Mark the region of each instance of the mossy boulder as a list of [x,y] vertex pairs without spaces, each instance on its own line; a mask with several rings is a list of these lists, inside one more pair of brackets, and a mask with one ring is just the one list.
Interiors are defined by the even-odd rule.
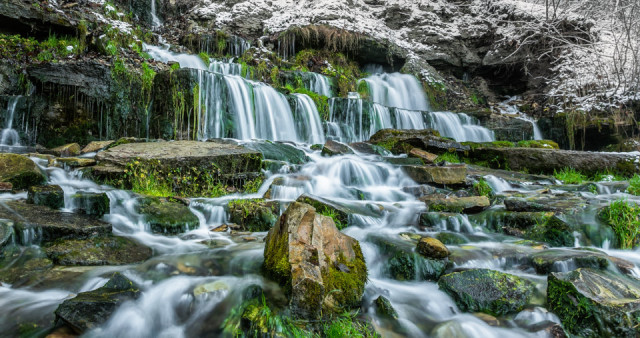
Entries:
[[[11,220],[0,219],[0,251],[6,246],[13,243],[15,239],[15,235],[14,224]],[[2,256],[1,251],[0,256]]]
[[322,315],[359,307],[367,278],[367,268],[358,241],[339,232],[331,218],[318,214],[311,205],[297,202],[293,202],[270,231],[267,236],[264,254],[264,269],[268,276],[281,284],[289,295],[291,311],[295,317],[311,319],[318,318]]
[[151,249],[125,237],[106,236],[104,237],[95,237],[88,239],[80,239],[60,240],[53,243],[45,249],[48,257],[57,265],[72,266],[116,265],[132,264],[141,262],[151,257],[152,253]]
[[53,268],[54,264],[37,246],[23,247],[11,245],[4,248],[0,261],[0,282],[7,283],[16,288],[35,285],[46,279],[48,271]]
[[398,314],[393,307],[391,303],[387,298],[383,296],[379,296],[379,297],[375,299],[373,304],[375,307],[377,315],[383,318],[395,320],[398,319]]
[[80,334],[97,327],[107,321],[116,309],[123,303],[130,300],[137,299],[141,293],[138,286],[133,282],[117,271],[104,286],[92,291],[80,293],[73,298],[66,300],[58,306],[55,312],[57,324],[68,325],[75,333]]
[[[349,147],[358,152],[366,154],[373,155],[388,156],[393,154],[383,147],[366,142],[355,142],[349,144]],[[321,145],[320,149],[323,147]]]
[[383,273],[388,277],[401,281],[424,280],[436,281],[445,271],[448,265],[448,259],[436,259],[424,257],[416,252],[416,242],[412,240],[408,240],[401,238],[373,234],[368,236],[367,240],[377,246],[382,254],[382,259],[385,260]]
[[84,154],[97,152],[106,148],[115,142],[112,140],[108,140],[106,141],[93,141],[88,144],[81,150],[81,154]]
[[242,231],[248,231],[255,232],[268,231],[277,222],[280,208],[278,201],[266,201],[262,199],[246,199],[242,200],[234,200],[229,203],[229,221],[240,226]]
[[6,154],[0,154],[0,182],[8,182],[12,184],[13,188],[18,190],[25,189],[33,185],[39,185],[45,183],[47,179],[45,175],[31,159],[21,155],[4,153]]
[[75,143],[69,143],[71,144],[66,144],[49,150],[48,153],[60,157],[65,157],[76,156],[80,154],[81,150],[81,148],[79,144]]
[[558,249],[550,249],[536,253],[531,256],[533,266],[538,274],[547,274],[554,272],[564,272],[574,270],[578,268],[607,269],[610,265],[609,257],[604,253],[594,249],[590,250]]
[[422,184],[454,185],[465,183],[467,171],[466,165],[462,164],[449,164],[451,165],[435,166],[436,165],[428,166],[417,166],[413,165],[401,166],[404,172],[417,183]]
[[110,202],[109,198],[106,193],[78,192],[71,196],[71,199],[74,209],[80,212],[88,215],[92,215],[97,217],[101,217],[105,214],[110,213]]
[[451,232],[440,232],[434,237],[446,245],[458,245],[468,243],[468,241],[466,238],[459,234]]
[[247,148],[260,152],[265,160],[279,161],[291,164],[301,165],[306,163],[310,160],[306,153],[290,144],[282,142],[264,141],[254,141],[243,145]]
[[60,186],[56,185],[47,185],[43,186],[32,186],[28,188],[28,192],[27,203],[49,207],[53,209],[60,209],[64,207],[64,192]]
[[419,199],[425,203],[429,211],[440,212],[465,213],[477,213],[483,211],[491,205],[490,200],[485,196],[470,196],[466,197],[448,196],[436,194],[420,197]]
[[348,145],[335,141],[331,140],[327,140],[323,146],[321,154],[324,156],[332,156],[341,155],[354,154],[354,152]]
[[369,142],[380,146],[395,153],[408,153],[414,148],[418,148],[436,154],[440,154],[452,151],[466,151],[470,148],[461,144],[453,140],[440,137],[440,133],[436,130],[430,129],[411,130],[383,129],[371,136]]
[[497,271],[485,269],[473,269],[459,272],[455,272],[442,276],[438,282],[439,288],[452,297],[458,307],[464,312],[482,312],[497,316],[505,315],[520,311],[530,302],[534,289],[534,283],[517,276]]
[[594,270],[587,268],[581,268],[570,272],[562,273],[553,273],[548,276],[547,301],[549,309],[559,316],[565,329],[576,336],[587,337],[640,337],[640,283],[637,279],[617,274],[611,271]]
[[[90,158],[68,157],[64,157],[62,158],[57,158],[53,161],[55,166],[59,166],[73,168],[81,168],[96,165],[96,160]],[[52,166],[51,164],[50,162],[50,166]]]
[[149,225],[152,231],[156,233],[167,234],[179,234],[198,227],[199,223],[198,217],[192,213],[188,207],[181,203],[168,201],[164,199],[156,198],[143,198],[139,203],[139,213],[143,215],[145,220]]
[[421,238],[417,245],[416,250],[419,254],[427,258],[436,259],[446,259],[449,255],[449,251],[443,243],[437,239],[432,237],[425,237]]
[[550,193],[544,193],[531,196],[523,196],[519,194],[508,195],[505,199],[504,202],[506,210],[510,211],[525,212],[548,212],[548,211],[560,213],[575,213],[584,209],[587,205],[586,200],[573,193],[560,193],[556,194]]

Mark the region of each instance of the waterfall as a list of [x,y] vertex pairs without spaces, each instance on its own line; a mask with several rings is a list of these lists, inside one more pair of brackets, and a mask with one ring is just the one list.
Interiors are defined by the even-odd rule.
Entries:
[[542,133],[536,121],[531,117],[523,113],[522,114],[519,118],[523,120],[527,121],[531,123],[533,128],[534,140],[543,140],[544,138]]
[[[224,78],[229,94],[229,103],[234,112],[236,129],[234,135],[236,138],[243,139],[253,139],[257,137],[255,126],[253,107],[253,91],[251,85],[242,78],[238,76],[225,76]],[[206,92],[200,97],[210,95],[211,93]]]
[[310,77],[309,82],[309,90],[323,96],[332,97],[332,94],[331,90],[329,80],[326,76],[320,74],[309,72]]
[[236,57],[241,56],[251,47],[250,43],[243,39],[237,36],[232,36],[229,40],[228,42],[229,46],[229,52],[231,55]]
[[156,0],[151,0],[151,14],[150,12],[152,19],[152,27],[155,28],[160,27],[162,24],[160,20],[157,15],[156,10]]
[[366,82],[369,92],[370,98],[373,102],[381,104],[389,107],[393,107],[412,110],[430,111],[427,98],[419,81],[412,75],[397,73],[385,73],[383,74],[376,74],[361,80]]
[[427,127],[424,118],[423,113],[420,111],[409,110],[403,109],[395,109],[395,117],[396,123],[395,127],[398,129],[424,129]]
[[231,59],[229,62],[225,62],[217,60],[212,59],[209,66],[209,71],[212,72],[221,74],[226,75],[234,75],[241,76],[242,70],[242,66],[237,63],[233,63]]
[[13,127],[13,123],[15,112],[16,107],[21,97],[22,96],[16,96],[9,99],[7,108],[7,112],[5,116],[5,127],[2,131],[0,137],[0,146],[20,146],[20,138],[18,133]]
[[169,46],[162,47],[143,44],[144,49],[153,59],[167,63],[168,62],[178,62],[181,68],[189,68],[206,70],[207,68],[201,58],[195,55],[186,54],[180,53],[176,53],[169,51]]
[[284,94],[279,93],[271,86],[261,83],[254,83],[255,105],[255,110],[257,138],[278,141],[278,140],[299,141],[298,136],[291,109]]
[[433,118],[431,127],[439,131],[442,136],[454,138],[456,141],[489,142],[494,141],[495,139],[493,131],[478,125],[476,120],[466,114],[462,113],[457,114],[449,112],[433,112],[428,114]]
[[522,98],[518,96],[513,96],[502,102],[498,105],[498,110],[501,114],[514,115],[519,119],[526,121],[532,124],[533,130],[533,134],[534,140],[543,140],[544,137],[537,123],[537,121],[530,116],[520,110],[518,105],[514,102]]
[[295,117],[296,115],[296,128],[300,133],[303,142],[306,142],[312,144],[325,144],[325,139],[321,121],[317,108],[312,99],[307,94],[293,94],[296,100]]

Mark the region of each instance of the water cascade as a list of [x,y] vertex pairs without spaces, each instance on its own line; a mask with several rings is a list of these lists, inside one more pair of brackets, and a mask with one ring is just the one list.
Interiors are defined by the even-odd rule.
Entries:
[[316,106],[312,99],[307,94],[293,94],[296,100],[295,114],[297,123],[296,124],[296,128],[300,133],[302,135],[306,135],[306,138],[301,141],[312,144],[324,144],[325,140],[324,133],[318,111]]
[[442,136],[451,137],[457,141],[490,142],[495,140],[493,131],[478,125],[476,120],[466,114],[462,113],[457,114],[449,112],[433,112],[429,114],[432,118],[431,128],[438,130]]
[[330,85],[329,80],[326,76],[312,72],[309,72],[310,79],[309,80],[309,90],[323,96],[331,97],[333,96]]
[[21,96],[15,96],[10,98],[9,100],[5,117],[5,126],[0,135],[0,146],[7,146],[11,147],[20,146],[20,138],[18,133],[13,127],[13,122],[16,108]]
[[156,8],[156,0],[151,0],[151,12],[150,12],[152,19],[152,27],[155,29],[161,26],[163,24],[162,23],[157,15]]
[[518,105],[514,102],[522,98],[517,96],[513,96],[502,102],[498,106],[498,111],[502,114],[507,114],[513,116],[515,116],[520,119],[528,122],[532,124],[534,140],[540,140],[544,139],[542,132],[539,127],[536,120],[530,116],[520,110]]
[[382,74],[375,74],[361,80],[366,82],[369,92],[370,98],[373,102],[381,104],[386,106],[412,110],[429,111],[430,109],[426,95],[419,81],[412,75],[397,73],[386,73]]

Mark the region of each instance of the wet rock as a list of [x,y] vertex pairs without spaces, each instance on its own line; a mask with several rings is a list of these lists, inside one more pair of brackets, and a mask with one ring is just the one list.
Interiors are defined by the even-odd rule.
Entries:
[[425,164],[433,164],[438,156],[438,155],[430,153],[421,149],[417,148],[413,148],[410,150],[408,155],[417,158],[421,159]]
[[533,283],[517,276],[487,269],[473,269],[464,271],[451,273],[443,276],[439,279],[438,284],[439,288],[453,298],[460,310],[470,312],[482,312],[497,316],[504,315],[522,310],[530,301],[534,288]]
[[106,141],[93,141],[88,144],[81,150],[81,154],[92,153],[97,152],[106,148],[114,142],[113,140],[110,140]]
[[97,217],[101,217],[106,214],[110,213],[110,202],[109,198],[106,193],[78,192],[71,196],[71,199],[75,210],[83,213],[88,215],[92,215]]
[[[92,166],[96,164],[97,163],[94,159],[88,158],[68,157],[64,157],[66,158],[58,158],[53,161],[57,164],[60,164],[68,167],[71,168],[79,168]],[[52,166],[51,164],[48,166]]]
[[70,266],[118,265],[138,263],[146,260],[151,257],[152,253],[151,249],[125,237],[106,236],[104,237],[95,237],[88,239],[81,239],[61,240],[53,243],[45,249],[48,257],[57,265]]
[[386,263],[384,266],[384,274],[389,277],[398,280],[425,280],[436,281],[444,272],[448,264],[447,259],[433,259],[425,257],[419,254],[414,250],[417,242],[379,235],[371,235],[366,239],[378,247]]
[[[307,318],[318,318],[323,314],[360,306],[367,275],[366,265],[358,241],[340,232],[330,218],[317,213],[313,207],[307,204],[294,202],[280,218],[278,223],[269,231],[266,239],[264,268],[268,275],[290,290],[290,305],[292,312],[296,317]],[[338,269],[342,264],[348,269]]]
[[367,142],[355,142],[349,144],[349,147],[358,152],[366,154],[373,155],[388,156],[393,154],[386,149],[377,145],[372,144]]
[[430,195],[421,197],[420,200],[424,202],[430,211],[461,213],[477,213],[484,210],[490,206],[490,200],[485,196],[455,197],[457,196],[446,196],[438,194]]
[[396,311],[393,307],[391,303],[385,296],[380,296],[374,300],[374,305],[376,309],[376,313],[382,318],[391,319],[395,320],[398,319],[398,315]]
[[[6,246],[13,243],[15,239],[14,223],[10,220],[0,219],[0,251]],[[1,252],[0,255],[1,257]]]
[[64,145],[49,150],[46,153],[54,155],[58,157],[68,157],[80,155],[81,147],[76,143],[72,143]]
[[443,244],[450,245],[457,245],[464,244],[468,242],[468,240],[462,236],[456,233],[448,232],[439,232],[436,236],[435,238],[442,242]]
[[421,185],[419,186],[403,187],[402,189],[403,191],[416,197],[417,198],[436,193],[436,188],[428,185]]
[[0,182],[6,182],[11,183],[14,189],[25,189],[33,185],[39,185],[46,182],[46,177],[33,161],[30,159],[21,155],[4,153],[6,154],[0,154]]
[[188,207],[180,203],[167,201],[163,199],[155,198],[144,198],[139,203],[139,213],[143,215],[145,220],[150,226],[152,231],[156,233],[167,234],[179,234],[198,227],[199,223],[198,217],[192,213]]
[[570,333],[578,336],[591,337],[613,336],[618,337],[637,337],[640,333],[640,283],[637,279],[619,275],[610,271],[601,271],[585,268],[581,268],[570,272],[562,273],[553,273],[548,276],[547,301],[550,310],[559,316],[565,329]]
[[517,142],[523,140],[533,140],[533,125],[531,122],[521,119],[500,114],[493,114],[490,118],[486,119],[483,126],[493,131],[496,140]]
[[59,239],[80,239],[109,234],[112,232],[112,226],[107,223],[86,215],[58,211],[47,207],[29,204],[18,201],[6,201],[0,208],[0,219],[8,219],[14,222],[17,234],[21,243],[44,242],[42,243],[53,241]]
[[424,163],[421,159],[412,157],[383,157],[384,161],[393,165],[404,166],[422,166],[425,164]]
[[289,144],[283,142],[261,141],[256,141],[244,144],[244,147],[260,152],[263,156],[265,160],[282,161],[291,164],[296,164],[300,165],[306,163],[310,160],[305,152]]
[[116,272],[112,276],[110,280],[102,287],[92,291],[80,293],[75,297],[64,301],[55,311],[56,321],[61,324],[65,324],[72,328],[77,334],[81,334],[100,325],[108,320],[111,315],[123,302],[138,298],[141,293],[138,286],[133,282],[120,273]]
[[563,213],[575,213],[583,209],[586,205],[586,201],[574,194],[570,193],[561,193],[557,194],[549,193],[543,193],[530,196],[523,196],[519,194],[515,194],[508,197],[504,200],[505,207],[508,211],[529,212],[540,212],[549,211]]
[[485,313],[479,312],[472,314],[476,317],[480,319],[489,325],[492,326],[496,327],[500,326],[500,321],[494,316]]
[[608,255],[594,249],[573,250],[563,249],[549,249],[537,253],[531,256],[532,260],[532,264],[538,274],[547,274],[554,272],[565,272],[581,268],[606,269],[609,265]]
[[2,253],[0,263],[0,281],[10,284],[14,287],[34,286],[40,283],[48,277],[47,273],[53,266],[53,262],[36,246],[27,247],[11,246],[6,246]]
[[0,192],[9,192],[13,190],[13,184],[8,182],[0,182]]
[[321,154],[324,156],[332,156],[341,155],[354,154],[353,150],[345,144],[332,140],[328,140],[324,145]]
[[193,290],[193,295],[196,297],[206,294],[212,294],[217,292],[229,290],[229,285],[222,281],[216,281],[208,283],[197,285]]
[[469,150],[469,146],[464,146],[457,142],[450,139],[441,138],[439,132],[431,129],[411,130],[384,129],[377,132],[370,138],[369,142],[379,145],[395,153],[406,153],[415,148],[421,149],[431,153],[440,154],[452,151],[462,151]]
[[44,186],[32,186],[28,188],[28,194],[27,203],[43,206],[49,207],[53,209],[60,209],[64,207],[64,192],[60,186],[56,185],[46,185]]
[[428,184],[430,183],[442,185],[452,185],[465,183],[467,171],[465,164],[452,164],[451,165],[441,166],[419,166],[411,165],[402,167],[403,171],[411,178],[419,184]]
[[442,242],[435,238],[429,237],[421,238],[417,245],[416,251],[423,256],[427,258],[438,259],[443,259],[449,257],[449,251],[445,245]]
[[368,216],[377,217],[381,217],[381,212],[372,208],[363,207],[363,206],[359,204],[347,205],[328,200],[320,197],[306,194],[302,194],[297,200],[299,202],[308,204],[314,207],[318,213],[332,218],[335,224],[340,230],[349,225],[349,215],[354,214],[358,214]]
[[279,203],[276,201],[266,201],[262,199],[246,199],[244,200],[234,200],[229,203],[229,220],[239,226],[237,230],[255,232],[268,231],[276,222],[278,218],[280,207]]

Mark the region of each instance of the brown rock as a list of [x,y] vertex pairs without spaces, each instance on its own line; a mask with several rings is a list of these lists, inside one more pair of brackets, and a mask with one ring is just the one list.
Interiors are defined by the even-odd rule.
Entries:
[[418,243],[416,249],[418,253],[427,258],[439,259],[443,259],[449,257],[449,251],[443,243],[437,239],[430,237],[423,237]]
[[110,145],[115,141],[111,140],[108,140],[110,141],[92,141],[81,150],[81,154],[96,152],[104,149]]
[[59,157],[63,157],[76,156],[80,154],[81,149],[78,143],[71,143],[71,144],[67,144],[59,147],[54,148],[48,151],[48,153],[52,154]]
[[438,155],[433,154],[418,148],[415,148],[411,149],[408,155],[412,157],[414,157],[422,159],[425,163],[430,164],[434,163]]

